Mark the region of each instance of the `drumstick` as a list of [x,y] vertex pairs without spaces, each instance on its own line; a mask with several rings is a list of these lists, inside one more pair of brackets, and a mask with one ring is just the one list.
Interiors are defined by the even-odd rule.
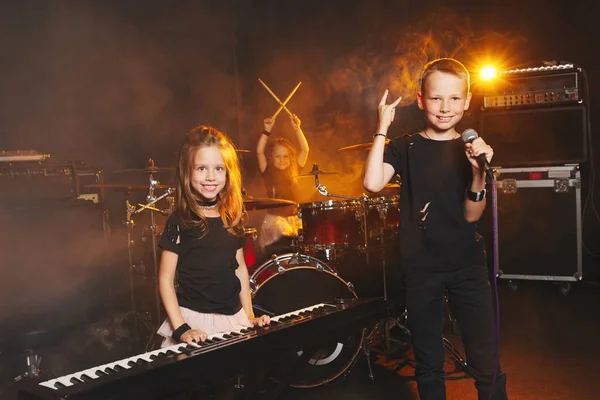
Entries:
[[286,106],[287,103],[295,93],[301,84],[303,82],[299,82],[298,84],[286,99],[283,103],[270,89],[259,77],[259,81],[271,95],[280,105],[280,107],[279,108],[271,118],[271,119],[275,119],[276,117],[281,111],[283,109],[292,117],[294,116]]

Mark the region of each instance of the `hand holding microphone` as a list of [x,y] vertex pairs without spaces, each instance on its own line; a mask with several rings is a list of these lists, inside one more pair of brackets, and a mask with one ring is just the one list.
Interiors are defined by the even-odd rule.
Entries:
[[462,134],[462,139],[465,144],[465,152],[474,167],[479,169],[483,168],[487,177],[490,181],[494,181],[494,175],[489,163],[492,158],[494,153],[492,148],[479,137],[477,132],[473,129],[466,129]]

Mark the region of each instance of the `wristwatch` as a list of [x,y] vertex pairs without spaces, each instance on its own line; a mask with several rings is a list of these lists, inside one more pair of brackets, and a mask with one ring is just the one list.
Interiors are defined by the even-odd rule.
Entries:
[[469,189],[467,191],[467,198],[472,201],[474,202],[478,202],[483,200],[486,198],[487,190],[484,188],[482,191],[478,192],[474,192]]

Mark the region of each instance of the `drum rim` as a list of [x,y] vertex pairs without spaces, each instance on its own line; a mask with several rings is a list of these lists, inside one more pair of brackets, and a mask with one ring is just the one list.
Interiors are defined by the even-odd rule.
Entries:
[[397,195],[380,196],[374,197],[367,199],[367,204],[369,205],[388,204],[392,204],[399,203],[399,201],[400,195],[396,194]]
[[360,207],[360,201],[356,200],[325,200],[323,201],[302,203],[298,204],[298,208],[303,209],[303,208],[314,209],[325,209],[323,210],[332,209],[336,209],[349,208],[352,206]]
[[[287,260],[291,259],[299,253],[287,253],[269,260],[262,264],[254,271],[250,277],[251,294],[253,298],[263,285],[275,277],[282,274],[276,273],[268,277],[262,282],[259,285],[256,280],[259,274],[263,272],[269,264],[274,263],[274,261],[283,258]],[[321,265],[325,267],[321,272],[324,272],[336,278],[343,283],[353,296],[355,298],[359,298],[355,291],[351,282],[349,282],[340,277],[336,271],[324,261],[312,256],[304,254],[300,254],[301,257],[305,257],[314,260],[318,261]],[[285,268],[285,273],[293,270],[302,269],[318,270],[317,266],[303,265],[299,265]]]

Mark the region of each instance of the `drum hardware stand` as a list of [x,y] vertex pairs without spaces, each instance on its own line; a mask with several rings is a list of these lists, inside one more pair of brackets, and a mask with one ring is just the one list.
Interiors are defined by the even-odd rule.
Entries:
[[126,315],[131,315],[133,318],[133,337],[136,342],[139,338],[139,327],[138,323],[140,322],[150,331],[154,330],[150,322],[148,317],[137,312],[135,297],[134,271],[136,267],[133,262],[132,249],[133,241],[131,237],[131,233],[135,225],[135,223],[131,217],[133,213],[135,213],[136,206],[130,204],[126,199],[127,219],[123,222],[127,228],[127,239],[128,243],[127,247],[128,251],[129,271],[130,306],[130,310]]
[[[154,297],[156,317],[156,326],[160,325],[162,321],[161,312],[161,305],[160,294],[158,288],[158,270],[157,243],[157,228],[155,216],[155,212],[158,212],[164,215],[168,215],[171,210],[162,210],[154,207],[154,204],[173,193],[174,189],[168,187],[167,191],[157,198],[154,194],[154,191],[159,183],[154,177],[153,173],[149,172],[149,191],[146,197],[147,203],[136,209],[136,207],[132,206],[131,213],[136,214],[146,210],[150,210],[150,225],[152,253],[154,284]],[[148,350],[154,338],[151,334],[146,345],[146,350]]]

